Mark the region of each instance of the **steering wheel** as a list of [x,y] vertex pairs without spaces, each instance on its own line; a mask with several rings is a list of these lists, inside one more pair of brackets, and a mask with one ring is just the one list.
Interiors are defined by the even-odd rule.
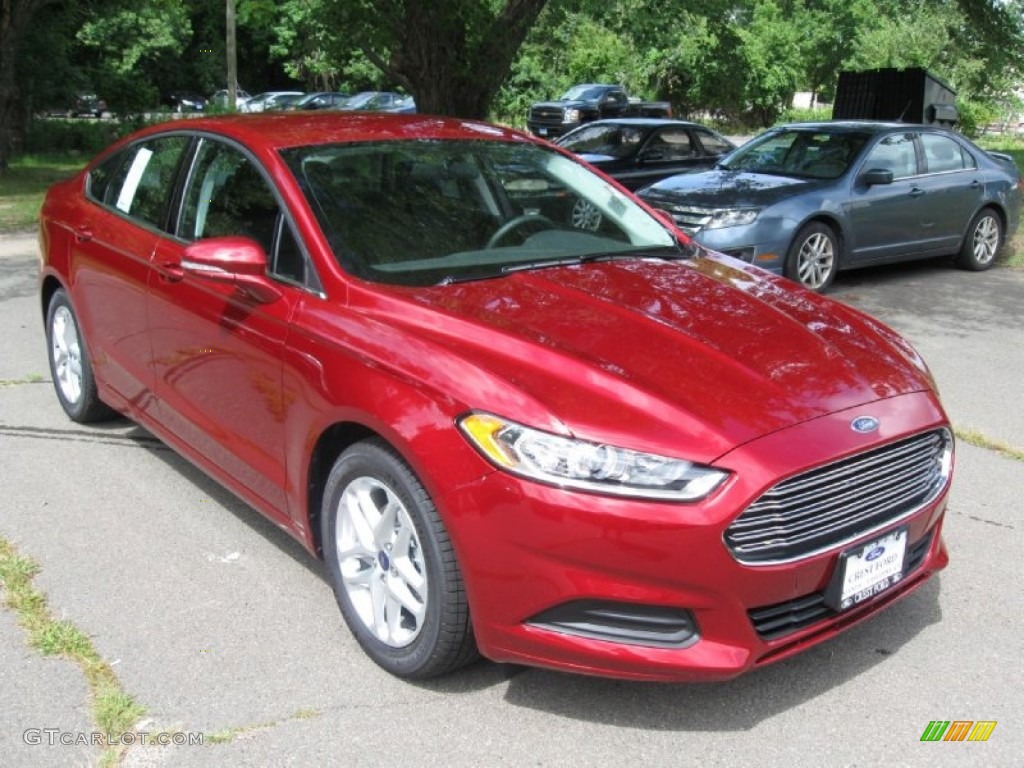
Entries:
[[488,249],[494,248],[501,240],[514,230],[526,223],[542,223],[548,228],[555,228],[554,222],[544,215],[535,213],[526,213],[515,217],[501,225],[490,237],[485,247]]

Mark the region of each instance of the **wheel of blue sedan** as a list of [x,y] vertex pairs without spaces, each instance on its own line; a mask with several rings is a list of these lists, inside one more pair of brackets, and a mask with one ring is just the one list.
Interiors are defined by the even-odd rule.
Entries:
[[808,225],[801,229],[791,246],[785,264],[785,275],[811,290],[821,292],[828,288],[832,282],[838,269],[839,253],[839,243],[833,230],[825,224],[816,222]]
[[981,271],[991,267],[1002,245],[1003,239],[1003,231],[1001,219],[996,212],[991,209],[984,209],[976,215],[969,226],[960,251],[957,257],[957,265],[965,269],[976,271]]
[[50,369],[55,391],[62,407],[71,419],[81,424],[108,419],[116,414],[99,399],[89,356],[76,316],[65,291],[59,288],[52,296],[47,311],[46,330]]
[[332,469],[326,486],[321,523],[324,555],[336,597],[347,624],[366,653],[385,670],[406,678],[425,678],[451,671],[476,657],[463,583],[448,535],[427,492],[408,466],[385,443],[372,439],[352,446],[343,453]]

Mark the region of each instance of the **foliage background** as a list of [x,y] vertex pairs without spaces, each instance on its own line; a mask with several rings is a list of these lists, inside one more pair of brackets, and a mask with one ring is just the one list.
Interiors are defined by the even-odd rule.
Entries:
[[[812,92],[817,102],[829,103],[840,70],[923,66],[957,90],[963,130],[970,135],[989,123],[1017,120],[1024,79],[1024,3],[995,0],[574,0],[531,0],[542,9],[507,67],[496,95],[486,97],[486,118],[521,127],[531,101],[554,98],[575,82],[622,82],[637,97],[671,101],[676,116],[703,120],[743,133],[776,123],[790,108],[796,91]],[[41,4],[16,51],[21,136],[34,115],[66,107],[80,91],[97,92],[119,116],[152,111],[175,89],[209,94],[225,86],[225,0],[68,0]],[[280,89],[356,91],[427,86],[407,77],[409,53],[440,27],[417,28],[426,11],[443,16],[451,89],[473,90],[472,74],[502,42],[501,13],[528,0],[284,0],[236,0],[239,86],[252,93]],[[5,6],[24,4],[32,0],[3,0]]]

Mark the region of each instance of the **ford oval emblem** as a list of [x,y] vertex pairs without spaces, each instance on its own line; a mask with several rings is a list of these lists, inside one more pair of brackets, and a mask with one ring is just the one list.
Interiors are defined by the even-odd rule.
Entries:
[[856,432],[864,434],[876,431],[880,426],[880,421],[874,417],[868,416],[861,416],[854,419],[851,423],[851,428]]
[[868,552],[865,557],[865,560],[869,562],[875,560],[883,555],[885,551],[885,546],[877,546]]

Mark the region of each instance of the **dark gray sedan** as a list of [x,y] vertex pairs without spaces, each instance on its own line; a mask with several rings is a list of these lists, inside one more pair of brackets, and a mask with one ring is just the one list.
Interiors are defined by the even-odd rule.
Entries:
[[614,178],[629,189],[634,190],[676,174],[710,168],[736,147],[734,143],[709,128],[693,122],[651,118],[620,118],[595,121],[581,126],[559,138],[555,143],[580,157]]
[[827,289],[838,270],[904,260],[951,255],[961,267],[977,271],[989,268],[1004,241],[1017,228],[1021,198],[1021,175],[1010,156],[983,150],[959,134],[933,126],[851,121],[784,125],[768,130],[723,159],[713,170],[671,177],[639,191],[646,202],[671,214],[677,224],[701,244],[789,277],[816,291]]

